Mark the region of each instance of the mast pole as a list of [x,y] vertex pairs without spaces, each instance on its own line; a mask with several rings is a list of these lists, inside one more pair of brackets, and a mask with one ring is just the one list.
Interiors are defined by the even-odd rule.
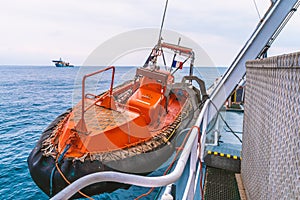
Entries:
[[161,25],[159,35],[158,41],[158,45],[159,47],[161,43],[161,39],[163,38],[161,38],[163,26],[164,24],[165,17],[168,4],[168,0],[166,0],[165,8],[164,11]]
[[159,55],[159,51],[161,48],[161,44],[162,36],[161,38],[162,32],[162,31],[164,23],[166,13],[168,2],[168,0],[166,0],[166,2],[163,15],[161,24],[160,29],[159,35],[158,42],[156,46],[153,50],[154,52],[155,50],[154,54],[155,54],[153,59],[153,63],[156,67],[157,57],[158,53]]

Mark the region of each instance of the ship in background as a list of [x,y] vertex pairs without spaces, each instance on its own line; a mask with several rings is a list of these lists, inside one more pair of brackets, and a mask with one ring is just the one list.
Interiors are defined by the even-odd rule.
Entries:
[[56,67],[74,67],[74,65],[70,65],[70,63],[68,62],[63,61],[61,58],[58,60],[52,60],[52,62],[54,62]]

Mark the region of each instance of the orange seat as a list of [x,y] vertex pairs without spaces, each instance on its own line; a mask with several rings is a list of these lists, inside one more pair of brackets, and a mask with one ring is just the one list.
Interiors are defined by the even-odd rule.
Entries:
[[138,108],[142,113],[143,117],[144,117],[147,124],[151,123],[151,119],[158,117],[158,116],[161,111],[165,97],[163,96],[164,92],[163,88],[161,84],[152,79],[147,77],[143,77],[141,81],[141,85],[139,89],[132,95],[128,101],[128,104],[133,107]]

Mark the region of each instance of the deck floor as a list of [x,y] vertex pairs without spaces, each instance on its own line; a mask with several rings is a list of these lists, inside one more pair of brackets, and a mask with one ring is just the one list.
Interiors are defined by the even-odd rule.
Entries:
[[239,190],[238,187],[235,176],[235,172],[230,171],[216,168],[208,167],[207,167],[205,187],[205,191],[204,192],[205,200],[240,200]]

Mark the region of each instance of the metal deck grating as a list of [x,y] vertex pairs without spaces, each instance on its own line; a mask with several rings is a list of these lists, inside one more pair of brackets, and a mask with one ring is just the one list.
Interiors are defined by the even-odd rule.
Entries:
[[240,197],[237,183],[235,177],[235,172],[230,171],[226,170],[208,167],[207,170],[206,174],[207,174],[205,185],[205,190],[204,192],[205,200],[240,200]]

